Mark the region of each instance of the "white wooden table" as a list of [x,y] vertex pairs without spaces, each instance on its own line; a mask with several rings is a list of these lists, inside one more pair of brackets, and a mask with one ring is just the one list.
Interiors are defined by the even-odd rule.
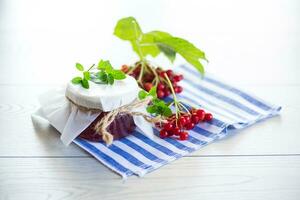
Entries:
[[[0,0],[0,175],[0,199],[26,199],[35,200],[52,199],[205,199],[300,199],[300,64],[300,5],[297,0],[279,1],[157,1],[144,2],[140,1],[35,1]],[[132,177],[125,181],[75,145],[65,147],[59,139],[59,135],[48,123],[32,123],[30,116],[38,106],[37,96],[50,88],[54,88],[70,79],[75,71],[73,67],[75,62],[79,61],[87,65],[101,58],[111,59],[114,65],[131,62],[135,59],[127,44],[115,38],[111,34],[115,23],[121,16],[134,15],[146,31],[161,29],[187,38],[205,50],[210,61],[207,69],[231,83],[283,107],[280,117],[276,117],[246,129],[234,136],[210,145],[147,175],[143,178]],[[159,57],[159,62],[168,63]],[[183,61],[179,59],[175,65]]]

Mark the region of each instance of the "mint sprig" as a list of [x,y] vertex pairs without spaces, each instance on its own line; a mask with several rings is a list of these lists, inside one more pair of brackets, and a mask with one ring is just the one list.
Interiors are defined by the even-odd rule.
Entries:
[[147,33],[143,33],[138,23],[135,18],[131,17],[127,17],[119,20],[114,30],[114,34],[122,40],[126,40],[130,42],[134,51],[136,52],[139,57],[141,61],[145,61],[147,55],[152,55],[150,56],[155,57],[162,53],[173,63],[176,57],[176,54],[180,54],[184,59],[198,70],[202,74],[204,74],[204,68],[200,60],[207,60],[204,52],[199,49],[191,43],[183,38],[175,37],[168,33],[160,31],[152,31]]
[[80,77],[78,76],[73,78],[72,81],[73,84],[81,84],[83,88],[89,89],[89,82],[87,82],[91,79],[90,76],[90,70],[95,66],[93,65],[86,71],[84,71],[84,68],[82,64],[78,63],[77,62],[75,66],[78,71],[82,72],[82,77]]
[[114,84],[114,81],[117,80],[121,80],[126,78],[126,76],[124,72],[120,70],[113,69],[113,68],[109,61],[100,60],[97,67],[99,70],[99,72],[97,74],[98,79],[102,82],[106,84],[110,84],[110,85]]
[[[89,89],[89,81],[92,81],[98,84],[108,84],[113,85],[116,79],[117,80],[121,80],[126,78],[126,77],[125,73],[120,70],[113,69],[113,68],[109,61],[100,60],[97,67],[98,71],[94,72],[90,72],[90,70],[94,68],[95,64],[92,65],[89,69],[85,71],[83,65],[77,62],[75,66],[78,71],[82,72],[82,77],[78,76],[77,76],[72,79],[72,83],[75,84],[81,84],[83,88]],[[90,77],[93,76],[93,78]]]
[[141,90],[138,95],[139,99],[142,100],[149,96],[151,96],[152,97],[151,104],[147,106],[146,111],[147,109],[147,112],[153,115],[158,116],[170,117],[172,114],[172,112],[168,105],[163,101],[157,98],[156,91],[156,87],[152,87],[149,92],[144,91],[146,90]]

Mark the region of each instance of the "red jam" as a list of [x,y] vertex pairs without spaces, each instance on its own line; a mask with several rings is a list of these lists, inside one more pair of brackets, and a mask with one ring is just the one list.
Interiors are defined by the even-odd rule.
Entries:
[[[129,135],[133,132],[136,127],[132,116],[128,114],[119,114],[109,126],[106,130],[113,135],[114,139],[114,140],[119,139],[125,137]],[[91,141],[95,142],[102,141],[102,135],[99,134],[95,132],[94,128],[97,122],[98,122],[108,113],[106,112],[102,112],[79,136],[81,138]]]

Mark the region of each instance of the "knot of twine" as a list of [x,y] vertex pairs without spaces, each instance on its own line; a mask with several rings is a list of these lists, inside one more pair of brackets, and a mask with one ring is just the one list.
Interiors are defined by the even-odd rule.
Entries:
[[[109,112],[99,121],[98,121],[94,127],[94,131],[95,130],[97,134],[102,135],[102,140],[108,145],[112,144],[113,140],[113,135],[106,130],[109,126],[114,120],[118,114],[129,114],[133,116],[142,116],[147,122],[152,123],[157,123],[164,122],[166,121],[159,116],[155,117],[152,117],[148,115],[141,112],[132,111],[134,110],[134,109],[148,105],[152,99],[152,98],[153,97],[149,96],[142,100],[136,99],[131,103],[120,107]],[[67,97],[68,100],[80,109],[87,111],[91,110],[94,111],[98,109],[92,109],[78,105],[71,100]]]

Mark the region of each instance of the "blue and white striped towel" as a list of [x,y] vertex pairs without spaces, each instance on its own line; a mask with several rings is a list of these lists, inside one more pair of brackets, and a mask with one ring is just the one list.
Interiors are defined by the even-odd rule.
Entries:
[[[124,178],[133,175],[142,176],[168,163],[192,152],[216,140],[226,137],[234,130],[241,129],[260,121],[278,114],[281,107],[272,105],[254,96],[219,81],[207,75],[201,81],[197,72],[192,68],[181,65],[178,69],[180,73],[183,73],[185,78],[181,83],[184,88],[184,92],[177,97],[181,100],[196,107],[202,107],[207,111],[213,113],[214,119],[210,122],[205,122],[198,125],[191,131],[189,131],[189,139],[186,141],[181,141],[169,138],[161,139],[156,135],[152,140],[137,131],[133,134],[125,138],[115,141],[108,148],[105,144],[98,142],[96,143],[77,138],[74,142],[87,151],[106,166],[119,174]],[[155,131],[157,135],[159,131]]]

